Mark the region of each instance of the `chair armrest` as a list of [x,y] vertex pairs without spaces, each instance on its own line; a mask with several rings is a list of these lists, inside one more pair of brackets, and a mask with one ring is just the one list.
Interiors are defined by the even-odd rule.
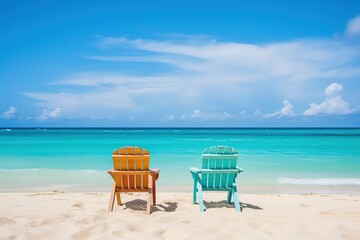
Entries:
[[140,170],[142,171],[134,170],[110,170],[107,172],[111,175],[149,175],[153,173],[149,170]]
[[202,171],[195,167],[190,167],[190,171],[193,179],[194,179],[194,183],[197,182],[201,182],[200,175],[200,174]]
[[200,171],[204,174],[205,173],[230,173],[235,174],[239,173],[239,169],[202,169],[202,171]]
[[201,173],[201,170],[197,169],[199,168],[194,167],[190,167],[190,169],[191,173],[195,173],[196,174]]
[[154,176],[154,180],[157,180],[159,176],[160,170],[161,169],[156,168],[154,169],[150,169],[152,175]]
[[160,170],[161,169],[155,168],[154,169],[150,169],[151,172],[157,174],[159,174]]
[[241,168],[237,167],[235,168],[239,170],[239,172],[243,172],[245,171]]

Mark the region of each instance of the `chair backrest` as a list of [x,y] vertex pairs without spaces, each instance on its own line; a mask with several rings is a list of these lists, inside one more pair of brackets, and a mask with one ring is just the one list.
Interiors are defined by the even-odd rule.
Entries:
[[202,169],[232,169],[236,168],[238,153],[235,149],[227,146],[213,146],[209,148],[208,148],[203,151],[202,160]]
[[114,166],[114,170],[149,170],[149,166],[150,156],[149,152],[145,149],[142,149],[138,147],[126,146],[128,147],[122,147],[119,149],[115,149],[112,154],[112,157]]
[[122,171],[115,174],[111,174],[118,188],[127,189],[147,189],[148,187],[150,171],[149,170],[149,165],[150,155],[148,151],[144,149],[137,147],[128,146],[126,147],[122,147],[113,151],[112,156],[114,166],[114,170]]
[[[202,169],[203,171],[201,179],[201,183],[204,189],[213,189],[228,188],[232,186],[238,173],[230,173],[225,171],[231,169],[236,169],[238,153],[235,149],[227,146],[214,146],[204,150],[202,157]],[[205,170],[218,170],[214,173],[208,172]],[[223,170],[224,172],[220,171]]]

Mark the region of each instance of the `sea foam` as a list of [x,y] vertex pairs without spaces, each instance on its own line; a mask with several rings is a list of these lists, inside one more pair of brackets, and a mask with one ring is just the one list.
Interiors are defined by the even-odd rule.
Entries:
[[279,178],[277,182],[282,184],[301,185],[326,185],[330,186],[349,185],[360,185],[360,178]]

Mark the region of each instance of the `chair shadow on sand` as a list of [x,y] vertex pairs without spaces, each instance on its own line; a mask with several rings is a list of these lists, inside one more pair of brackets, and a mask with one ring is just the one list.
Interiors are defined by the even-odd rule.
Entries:
[[[158,204],[154,206],[151,206],[151,212],[159,212],[157,211],[166,212],[175,212],[177,208],[178,204],[177,202],[164,202],[164,204]],[[136,211],[142,211],[146,210],[146,201],[141,199],[134,199],[136,200],[129,201],[123,204],[124,206],[125,204],[124,210],[126,209],[130,209]],[[234,208],[234,203],[228,204],[226,200],[222,200],[224,201],[215,201],[217,202],[212,201],[208,202],[209,201],[204,201],[204,203],[205,207],[209,209],[212,208]],[[241,202],[240,204],[242,209],[246,209],[247,208],[255,210],[262,210],[264,209],[259,206],[258,206],[248,203]]]
[[[210,201],[212,202],[204,201],[205,208],[234,208],[234,204],[233,202],[230,204],[225,200],[221,201],[217,201],[217,202]],[[240,205],[242,209],[248,208],[251,209],[258,210],[262,210],[264,209],[258,206],[247,203],[245,203],[241,202]]]
[[[163,202],[167,205],[161,204],[157,204],[153,206],[151,206],[151,213],[160,211],[165,212],[172,212],[176,211],[177,207],[178,204],[175,202]],[[142,211],[146,210],[146,205],[147,201],[139,199],[134,199],[136,200],[129,201],[125,203],[124,202],[125,208],[123,209],[131,209],[135,211]]]
[[247,203],[245,203],[241,202],[241,206],[243,209],[248,208],[256,210],[262,210],[264,209],[259,206],[254,205]]

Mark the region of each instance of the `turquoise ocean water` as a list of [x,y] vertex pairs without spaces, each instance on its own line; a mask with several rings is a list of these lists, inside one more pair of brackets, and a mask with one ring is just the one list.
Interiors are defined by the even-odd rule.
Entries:
[[360,194],[360,129],[186,129],[106,129],[94,128],[92,129],[0,129],[0,191],[50,191],[54,190],[71,191],[109,191],[112,181],[105,171],[112,167],[111,153],[116,148],[123,146],[138,146],[148,149],[151,155],[151,167],[161,169],[158,185],[158,191],[191,191],[192,181],[189,171],[189,166],[200,167],[202,150],[213,145],[226,145],[236,148],[239,153],[238,166],[246,170],[238,178],[239,192],[254,193],[336,193]]

